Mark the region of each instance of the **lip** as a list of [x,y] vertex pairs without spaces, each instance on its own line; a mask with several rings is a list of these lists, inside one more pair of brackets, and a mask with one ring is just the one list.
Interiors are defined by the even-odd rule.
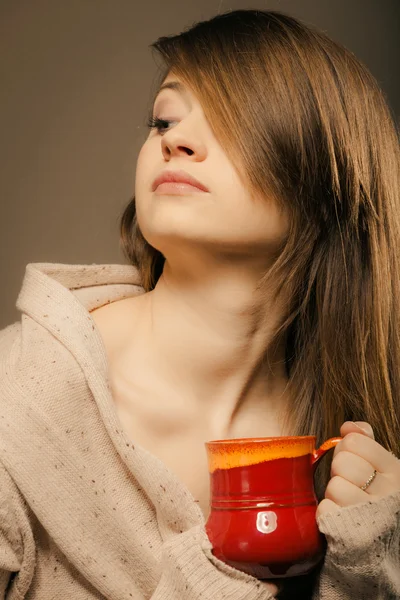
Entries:
[[160,184],[165,183],[180,183],[187,184],[196,188],[204,192],[209,192],[209,189],[203,184],[195,178],[185,171],[181,170],[171,171],[173,170],[166,170],[161,173],[154,181],[152,187],[152,191],[155,191]]

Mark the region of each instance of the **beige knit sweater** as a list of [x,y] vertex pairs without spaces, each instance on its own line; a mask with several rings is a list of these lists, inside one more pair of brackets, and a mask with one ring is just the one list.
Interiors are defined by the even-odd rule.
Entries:
[[[138,284],[138,274],[134,267],[118,265],[82,266],[47,264],[29,264],[17,303],[22,320],[0,332],[0,598],[39,600],[144,600],[266,600],[271,598],[265,584],[226,565],[213,557],[205,531],[203,515],[189,491],[161,461],[128,438],[118,419],[109,388],[105,348],[89,311],[105,303],[144,292]],[[399,492],[375,504],[366,503],[344,509],[319,519],[319,527],[327,536],[328,550],[319,580],[314,587],[314,599],[376,600],[400,598],[400,496]],[[303,596],[293,592],[293,598],[303,600]]]

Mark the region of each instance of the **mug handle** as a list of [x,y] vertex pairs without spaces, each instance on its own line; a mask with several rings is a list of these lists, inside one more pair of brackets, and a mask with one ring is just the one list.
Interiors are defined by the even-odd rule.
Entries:
[[312,456],[312,465],[315,466],[322,457],[323,456],[324,456],[326,452],[336,446],[343,438],[341,437],[335,437],[329,439],[322,444],[318,449],[314,449]]

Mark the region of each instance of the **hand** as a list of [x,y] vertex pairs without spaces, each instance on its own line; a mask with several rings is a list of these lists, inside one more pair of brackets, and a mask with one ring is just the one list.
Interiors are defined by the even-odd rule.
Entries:
[[[369,501],[376,502],[382,498],[400,490],[400,460],[375,441],[372,428],[367,422],[359,422],[355,423],[348,421],[343,424],[340,431],[343,440],[338,443],[335,449],[331,467],[331,477],[325,492],[325,497],[319,504],[316,515],[317,517],[335,511],[339,508]],[[363,492],[361,488],[373,474],[375,469],[377,473],[371,483]]]
[[264,583],[271,595],[275,598],[282,588],[283,583],[274,583],[274,580],[263,580]]

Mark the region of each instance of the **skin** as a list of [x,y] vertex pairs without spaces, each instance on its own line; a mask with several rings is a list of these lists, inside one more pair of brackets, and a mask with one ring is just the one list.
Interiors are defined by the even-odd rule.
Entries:
[[[218,143],[205,117],[200,104],[189,90],[183,95],[173,90],[163,90],[155,100],[154,115],[174,122],[165,132],[151,131],[138,156],[135,191],[138,220],[145,239],[167,257],[164,272],[153,291],[148,294],[144,309],[153,319],[154,353],[164,354],[162,374],[176,389],[175,373],[179,372],[179,393],[205,413],[216,433],[228,432],[233,416],[249,402],[267,402],[268,413],[275,416],[277,396],[281,395],[286,383],[283,364],[284,345],[278,348],[271,346],[272,333],[284,314],[282,308],[267,301],[265,307],[270,316],[270,329],[265,335],[260,332],[259,323],[249,314],[257,283],[270,264],[272,253],[287,235],[288,220],[269,199],[250,200],[247,188]],[[204,183],[211,192],[186,196],[157,195],[149,191],[154,178],[165,169],[184,169]],[[264,354],[270,367],[259,371],[258,364]],[[170,75],[165,81],[178,79]]]
[[[320,503],[317,510],[317,518],[322,515],[337,511],[341,507],[350,506],[369,501],[375,502],[387,496],[400,490],[400,460],[375,441],[373,430],[370,424],[366,422],[345,422],[341,428],[341,435],[343,439],[335,448],[331,469],[331,478],[326,489],[325,497]],[[378,471],[376,477],[364,492],[361,488],[372,474],[374,470]]]
[[[198,101],[188,88],[184,94],[168,89],[161,92],[154,103],[154,115],[171,122],[164,131],[151,130],[139,153],[136,171],[135,192],[139,225],[148,242],[164,254],[166,261],[164,271],[154,290],[140,296],[115,302],[92,313],[104,340],[109,359],[110,377],[121,422],[136,441],[161,458],[181,479],[199,500],[206,517],[208,504],[208,473],[203,443],[212,439],[290,435],[283,429],[280,417],[288,402],[284,364],[284,340],[279,347],[272,344],[273,332],[285,315],[284,306],[277,306],[268,297],[264,306],[270,325],[266,331],[250,312],[257,282],[271,263],[273,253],[287,236],[288,220],[269,197],[252,199],[241,174],[237,173],[215,137]],[[343,440],[336,446],[331,479],[317,513],[318,517],[341,507],[372,499],[376,500],[400,488],[400,462],[376,443],[369,424],[360,424],[366,431],[351,423],[344,423],[341,430]],[[165,169],[184,169],[209,188],[210,192],[183,196],[154,194],[151,189],[152,181]],[[375,467],[379,472],[373,484],[364,492],[360,489]],[[278,587],[271,582],[269,589],[276,595]],[[166,81],[179,79],[170,73]]]

